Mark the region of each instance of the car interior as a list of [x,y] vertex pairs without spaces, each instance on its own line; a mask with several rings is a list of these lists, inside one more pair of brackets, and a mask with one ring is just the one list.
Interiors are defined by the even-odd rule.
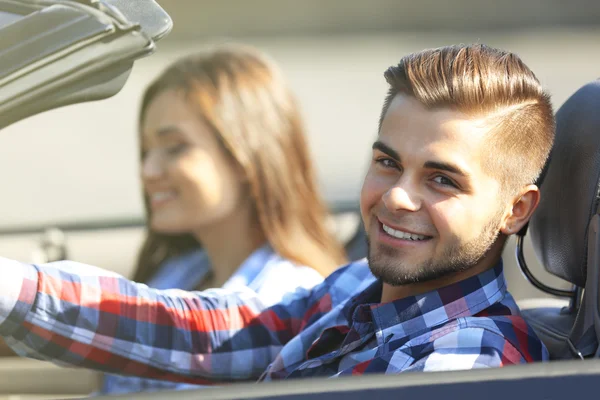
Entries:
[[[600,81],[596,80],[582,87],[566,101],[556,114],[556,139],[546,173],[541,186],[541,202],[528,226],[535,251],[547,271],[572,283],[574,288],[570,291],[554,291],[554,293],[568,298],[563,307],[548,304],[543,301],[525,300],[520,304],[527,319],[547,346],[553,359],[583,358],[598,355],[598,342],[600,323],[598,287],[599,283],[599,233],[600,143],[600,117],[597,111],[600,106]],[[532,282],[544,291],[553,291],[533,278]],[[526,270],[526,261],[520,256],[520,266]]]
[[[505,398],[507,393],[516,391],[531,398],[563,398],[572,394],[572,387],[590,390],[600,374],[598,339],[600,335],[600,197],[600,79],[581,87],[557,111],[556,139],[549,163],[540,182],[542,200],[527,228],[519,233],[515,257],[530,285],[553,297],[523,299],[518,301],[525,317],[549,349],[552,362],[481,371],[468,371],[369,377],[356,377],[332,380],[314,379],[309,386],[302,382],[273,383],[268,385],[238,384],[220,388],[168,393],[168,397],[197,399],[204,398],[298,398],[356,399],[371,395],[432,398],[444,395],[464,399],[480,399],[483,392],[490,399]],[[168,14],[153,0],[89,0],[70,1],[32,0],[28,1],[0,0],[0,129],[30,116],[69,104],[109,98],[121,90],[135,61],[152,53],[158,41],[170,32],[172,22]],[[91,371],[64,368],[32,360],[12,358],[8,361],[0,359],[0,399],[16,399],[84,397],[98,388],[98,374]],[[345,246],[349,259],[356,260],[366,256],[365,235],[356,202],[338,202],[331,205],[334,215],[332,227]],[[530,238],[536,256],[547,272],[570,283],[571,289],[549,287],[539,279],[529,266],[533,260],[526,257],[523,250],[525,237]],[[43,237],[43,260],[63,259],[66,255],[62,230],[48,230]],[[165,393],[140,393],[126,398],[165,398]],[[140,228],[141,222],[120,223],[120,228]],[[90,230],[111,228],[110,220],[102,225],[83,227]],[[64,230],[83,228],[64,226]]]

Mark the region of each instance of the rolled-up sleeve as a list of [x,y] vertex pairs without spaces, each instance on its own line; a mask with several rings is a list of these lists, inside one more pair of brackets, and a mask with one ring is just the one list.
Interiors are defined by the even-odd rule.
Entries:
[[267,308],[256,294],[215,289],[207,292],[187,292],[179,290],[155,290],[99,268],[72,262],[61,262],[36,266],[0,258],[0,333],[17,353],[62,364],[96,369],[109,372],[195,383],[205,383],[257,378],[278,354],[282,346],[298,333],[304,315],[311,306],[310,293],[303,291],[287,296],[283,302]]
[[0,335],[5,336],[10,336],[20,329],[21,325],[30,311],[34,303],[37,289],[37,270],[31,265],[0,257]]

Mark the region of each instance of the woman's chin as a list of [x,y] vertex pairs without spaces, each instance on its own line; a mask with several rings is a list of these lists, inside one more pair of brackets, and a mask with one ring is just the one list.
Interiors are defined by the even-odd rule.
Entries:
[[190,228],[185,226],[182,224],[178,223],[172,219],[165,221],[157,220],[153,220],[150,225],[151,230],[156,233],[161,234],[171,235],[184,234],[191,232]]

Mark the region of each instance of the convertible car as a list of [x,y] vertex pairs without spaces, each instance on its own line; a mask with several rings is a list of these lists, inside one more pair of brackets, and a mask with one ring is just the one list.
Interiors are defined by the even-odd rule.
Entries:
[[[578,89],[557,112],[557,136],[555,146],[541,182],[542,201],[528,227],[519,233],[515,258],[531,285],[554,296],[550,299],[527,299],[519,302],[524,314],[550,351],[552,362],[483,370],[431,373],[414,373],[391,376],[366,376],[335,379],[316,379],[263,384],[236,384],[224,387],[176,392],[141,393],[126,398],[224,399],[237,398],[274,399],[362,399],[372,395],[380,398],[461,399],[505,399],[509,396],[530,399],[565,399],[574,394],[594,396],[600,379],[599,343],[600,331],[600,158],[600,81],[594,81]],[[36,114],[70,104],[110,98],[124,86],[135,60],[153,53],[157,42],[171,30],[172,23],[168,14],[153,0],[0,0],[0,129]],[[62,368],[36,361],[9,358],[0,360],[0,398],[20,399],[81,397],[93,390],[97,374],[90,371]],[[530,236],[538,259],[549,273],[571,283],[571,290],[548,287],[534,276],[523,253],[523,241],[526,234]],[[349,256],[353,259],[365,256],[364,233],[359,224],[344,239]],[[338,215],[357,212],[353,205],[338,207]]]

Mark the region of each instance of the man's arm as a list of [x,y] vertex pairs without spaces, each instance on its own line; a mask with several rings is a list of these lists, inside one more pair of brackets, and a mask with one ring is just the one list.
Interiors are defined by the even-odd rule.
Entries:
[[203,378],[219,381],[257,378],[274,358],[284,344],[296,335],[310,305],[309,292],[304,290],[286,297],[284,302],[267,309],[256,295],[249,292],[239,293],[216,289],[205,292],[186,292],[178,290],[159,291],[131,282],[116,274],[86,265],[72,262],[61,262],[37,266],[0,258],[0,333],[18,354],[60,363],[112,372],[195,383],[207,383]]

